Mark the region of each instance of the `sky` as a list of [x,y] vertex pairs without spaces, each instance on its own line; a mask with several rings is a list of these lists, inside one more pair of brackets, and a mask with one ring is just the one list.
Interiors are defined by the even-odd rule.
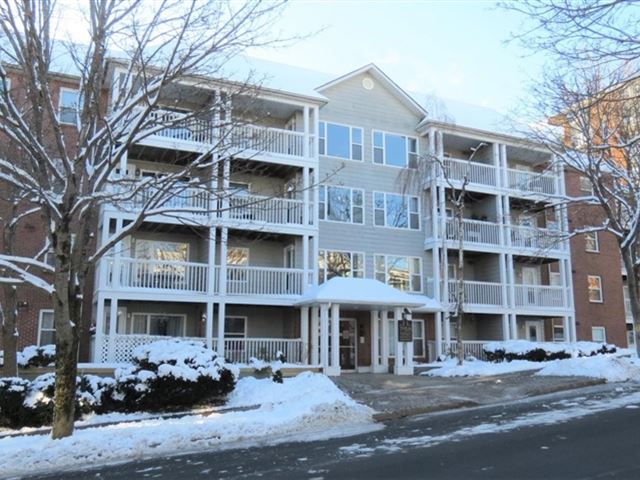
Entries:
[[275,33],[286,37],[310,34],[309,38],[302,39],[285,48],[253,50],[249,54],[257,57],[341,75],[368,63],[375,63],[403,88],[489,107],[506,113],[518,108],[527,95],[527,83],[541,72],[541,61],[529,55],[517,42],[505,43],[521,26],[521,16],[496,8],[494,1],[473,0],[461,1],[419,1],[293,0],[275,25]]

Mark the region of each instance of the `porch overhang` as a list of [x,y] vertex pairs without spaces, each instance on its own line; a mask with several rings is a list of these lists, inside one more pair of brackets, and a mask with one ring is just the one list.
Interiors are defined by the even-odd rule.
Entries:
[[321,285],[310,288],[294,305],[300,307],[327,304],[337,304],[354,308],[363,308],[370,309],[374,307],[384,310],[398,307],[416,309],[427,306],[425,301],[436,302],[432,299],[421,295],[411,295],[383,283],[378,280],[342,277],[334,277]]

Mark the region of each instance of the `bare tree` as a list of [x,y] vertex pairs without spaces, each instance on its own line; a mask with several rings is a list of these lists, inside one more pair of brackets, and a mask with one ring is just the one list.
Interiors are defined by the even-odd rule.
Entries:
[[[90,272],[100,259],[151,215],[166,214],[183,215],[194,209],[171,201],[177,196],[201,196],[209,200],[198,205],[202,214],[219,207],[218,199],[227,194],[217,189],[229,143],[234,139],[229,104],[236,95],[252,96],[256,79],[221,84],[210,79],[225,77],[225,65],[246,48],[274,42],[267,29],[282,7],[281,1],[264,3],[257,0],[208,2],[175,0],[156,1],[151,9],[141,0],[99,0],[87,3],[86,25],[91,40],[83,47],[54,41],[53,20],[61,7],[49,0],[0,1],[0,80],[6,87],[8,74],[13,68],[19,75],[23,97],[20,102],[5,88],[0,96],[0,135],[23,154],[20,163],[6,157],[0,158],[0,182],[37,206],[55,259],[52,267],[39,258],[0,253],[0,266],[8,273],[7,278],[33,285],[52,294],[56,335],[56,375],[53,438],[60,438],[73,433],[75,385],[78,341],[82,326],[82,296]],[[119,168],[128,150],[135,143],[166,128],[184,129],[185,124],[196,125],[203,118],[214,119],[195,135],[210,135],[210,147],[184,162],[177,162],[173,171],[161,177],[132,180]],[[78,132],[71,134],[57,113],[57,93],[51,83],[51,66],[62,57],[67,58],[79,77],[80,104],[74,112]],[[97,213],[104,204],[127,208],[136,203],[135,218],[94,250]],[[157,116],[154,109],[177,92],[180,86],[201,87],[210,94],[189,113],[179,116]]]

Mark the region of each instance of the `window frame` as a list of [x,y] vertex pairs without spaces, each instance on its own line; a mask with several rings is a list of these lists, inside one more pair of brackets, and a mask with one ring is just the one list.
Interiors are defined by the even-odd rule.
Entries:
[[[585,252],[592,253],[600,253],[599,246],[599,238],[598,233],[599,232],[596,231],[592,232],[586,232],[584,233],[585,245]],[[593,233],[593,237],[595,244],[595,248],[590,250],[589,245],[589,240],[588,236]]]
[[[603,288],[602,277],[598,275],[587,275],[588,298],[590,303],[603,303],[604,299],[603,292]],[[599,289],[592,289],[590,285],[590,278],[598,279]],[[599,299],[595,300],[591,298],[591,291],[599,291]]]
[[[580,193],[587,193],[590,195],[594,195],[594,190],[593,185],[589,179],[589,178],[583,175],[582,174],[579,178],[579,189]],[[587,186],[588,183],[588,188],[586,188]]]
[[[340,185],[326,184],[319,185],[320,192],[319,193],[318,210],[319,220],[322,221],[340,224],[344,224],[365,225],[365,189]],[[342,188],[347,189],[351,192],[349,197],[350,205],[350,221],[334,220],[328,219],[329,204],[328,189],[330,188]],[[362,222],[354,222],[354,209],[359,207],[362,211]],[[362,200],[362,204],[354,207],[354,192],[360,192]],[[322,206],[323,211],[319,212]],[[325,200],[321,200],[323,196]]]
[[[400,290],[410,293],[422,294],[424,290],[423,267],[423,261],[422,257],[402,255],[374,253],[374,273],[373,278],[377,279],[378,273],[382,273],[377,268],[377,257],[383,257],[384,259],[385,270],[384,271],[385,279],[384,284],[394,287],[389,282],[389,276],[388,272],[389,268],[389,264],[388,257],[404,258],[408,260],[409,272],[409,286],[412,286],[412,277],[416,275],[420,278],[420,290],[415,290],[411,289],[405,290]],[[411,272],[412,260],[416,260],[417,258],[420,271],[416,274]]]
[[[230,339],[241,339],[239,338],[246,339],[247,337],[247,333],[248,317],[241,315],[225,315],[224,319],[225,323],[224,336],[225,339],[229,338]],[[243,319],[243,331],[242,336],[237,334],[233,334],[229,335],[226,329],[226,325],[227,319],[232,319],[230,318],[237,319]]]
[[[417,168],[417,160],[419,156],[419,138],[413,136],[396,132],[392,132],[378,129],[371,129],[372,164],[377,165],[395,168]],[[402,137],[405,139],[405,150],[406,156],[405,161],[405,165],[395,165],[387,163],[387,143],[386,136],[388,135]],[[376,132],[382,134],[382,147],[377,147],[375,144],[375,136]],[[380,163],[375,161],[375,150],[382,148],[382,162]],[[415,161],[416,165],[411,166],[410,158],[412,154],[415,155],[416,160]],[[415,141],[415,153],[410,150],[411,143],[410,140]]]
[[[151,334],[150,331],[150,327],[151,325],[150,320],[151,316],[156,316],[179,317],[181,320],[181,327],[182,335],[178,336],[166,335],[167,338],[177,338],[186,337],[187,315],[185,314],[169,313],[135,312],[131,312],[131,317],[130,324],[128,329],[132,335],[146,335],[163,336],[165,335]],[[134,318],[136,315],[145,316],[145,333],[133,333],[135,323]]]
[[[5,77],[6,93],[8,94],[11,90],[11,78],[7,77]],[[2,85],[1,81],[0,84],[0,94],[3,92]]]
[[[420,358],[426,358],[426,348],[425,321],[422,319],[412,319],[412,322],[420,323],[423,326],[421,327],[422,335],[420,338],[413,337],[414,352],[413,359]],[[395,319],[389,319],[388,331],[389,342],[388,349],[390,358],[395,358],[395,349],[397,344],[396,337],[397,333],[395,329]],[[422,351],[423,355],[415,355],[415,341],[421,341],[422,345]],[[413,324],[412,326],[412,334],[413,332]]]
[[[327,269],[320,266],[320,257],[322,256],[326,265],[326,254],[330,252],[342,254],[348,254],[350,257],[350,262],[351,266],[350,277],[345,278],[366,278],[366,259],[364,251],[355,251],[341,250],[324,248],[318,250],[318,257],[316,261],[318,262],[317,268],[318,270],[318,280],[320,283],[320,278],[321,272],[324,272],[324,282],[328,281],[327,274]],[[362,260],[362,270],[354,270],[357,271],[361,271],[363,276],[355,277],[354,272],[353,264],[354,266],[353,255],[360,255]]]
[[[563,324],[554,324],[556,323],[552,324],[552,342],[561,343],[565,342],[565,333],[566,335],[565,329]],[[556,339],[556,330],[561,330],[562,332],[562,339]]]
[[[318,133],[319,139],[318,154],[333,159],[346,160],[358,162],[364,162],[364,128],[337,122],[324,120],[319,122],[319,129]],[[349,154],[348,158],[328,154],[329,139],[328,128],[329,124],[340,127],[346,127],[349,131]],[[359,145],[361,149],[360,155],[361,159],[356,159],[353,154],[354,150],[354,145]],[[354,140],[354,130],[360,130],[360,143],[356,143]],[[322,132],[324,128],[324,134]]]
[[186,245],[186,258],[183,262],[188,263],[190,260],[190,244],[187,242],[180,242],[168,240],[149,239],[139,238],[134,239],[133,253],[135,259],[144,260],[148,260],[170,262],[174,262],[171,260],[163,260],[155,258],[147,259],[138,256],[138,248],[139,242],[159,243],[177,245]]
[[[82,105],[81,93],[79,89],[75,89],[67,87],[60,87],[59,91],[58,106],[57,113],[58,121],[60,124],[73,126],[78,127],[78,115]],[[75,111],[76,115],[76,118],[74,122],[67,122],[62,119],[62,108],[69,109],[70,111],[70,107],[63,107],[62,102],[63,92],[76,92],[78,97],[77,102],[77,107]]]
[[[38,323],[37,346],[43,346],[42,341],[42,332],[44,331],[49,332],[53,332],[54,336],[54,345],[55,343],[55,332],[56,334],[55,325],[55,320],[56,319],[52,318],[53,326],[52,328],[43,329],[42,324],[43,318],[45,313],[47,314],[51,314],[53,318],[54,310],[52,309],[40,309],[38,316]],[[44,344],[47,345],[49,344]]]
[[[398,230],[405,230],[418,232],[422,230],[420,198],[417,196],[391,192],[373,191],[372,194],[372,218],[374,227],[382,228],[386,228]],[[400,196],[406,199],[407,227],[391,226],[387,225],[387,212],[388,214],[387,199],[388,195]],[[376,211],[381,210],[376,207],[376,195],[383,195],[383,202],[384,206],[383,211],[384,225],[378,225],[376,222]],[[413,229],[411,226],[411,214],[417,215],[418,227]],[[411,212],[411,200],[416,199],[417,212]]]
[[[591,329],[591,333],[592,341],[594,342],[603,343],[607,343],[606,336],[606,327],[602,326],[592,326]],[[599,330],[602,334],[603,340],[595,340],[594,337],[594,332]]]

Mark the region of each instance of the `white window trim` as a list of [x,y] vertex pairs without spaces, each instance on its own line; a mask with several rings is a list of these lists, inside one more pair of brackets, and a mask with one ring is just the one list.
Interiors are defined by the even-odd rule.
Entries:
[[[591,303],[603,303],[603,290],[602,277],[597,275],[588,275],[587,278],[588,296],[590,304]],[[592,290],[589,286],[589,279],[592,278],[596,278],[598,279],[599,287],[599,300],[591,300],[590,295],[589,295]]]
[[60,87],[59,92],[57,115],[59,123],[65,125],[69,125],[78,127],[78,122],[66,122],[61,119],[62,97],[63,92],[74,92],[78,94],[78,103],[76,113],[76,119],[82,104],[80,96],[80,89],[74,89],[66,87]]
[[[238,315],[225,315],[224,322],[225,320],[225,327],[226,325],[226,321],[228,318],[232,318],[243,319],[244,323],[243,331],[244,331],[243,335],[242,337],[235,335],[228,337],[227,338],[227,334],[226,330],[224,331],[225,339],[229,338],[230,339],[238,339],[242,338],[246,340],[247,336],[248,316]],[[213,337],[216,338],[218,337]]]
[[[418,232],[422,230],[420,198],[417,196],[391,192],[374,191],[372,194],[372,223],[375,228],[383,228],[406,231],[413,231]],[[395,195],[405,197],[407,200],[407,227],[403,227],[389,226],[386,224],[387,220],[387,195]],[[375,194],[380,194],[384,195],[384,225],[377,225],[375,217],[376,212],[375,199]],[[411,223],[410,218],[411,214],[410,205],[410,201],[413,197],[417,200],[418,212],[417,210],[418,220],[418,229],[411,228]]]
[[[324,258],[326,264],[326,253],[331,252],[343,254],[347,254],[351,256],[351,278],[357,278],[353,276],[353,255],[361,255],[363,263],[362,264],[362,277],[356,277],[359,278],[366,278],[366,259],[364,251],[352,251],[342,250],[327,248],[320,248],[318,251],[318,256],[320,256],[321,252],[324,252]],[[324,270],[326,280],[326,268],[322,269],[318,264],[318,277],[320,276],[320,272]],[[315,260],[318,261],[319,259]]]
[[[385,284],[389,285],[388,280],[388,257],[401,257],[405,258],[409,260],[418,259],[420,268],[419,276],[420,280],[420,290],[407,290],[406,293],[423,293],[424,289],[423,266],[423,259],[420,257],[398,254],[390,254],[374,253],[373,258],[374,261],[373,266],[374,270],[373,273],[373,277],[375,280],[377,271],[376,268],[376,256],[380,256],[384,257],[385,269]],[[411,285],[411,278],[409,284]]]
[[[364,225],[365,223],[365,203],[366,205],[365,197],[365,193],[364,189],[346,186],[346,185],[323,184],[318,187],[324,190],[324,202],[319,201],[318,203],[324,203],[324,210],[323,214],[324,218],[320,219],[320,221],[340,224],[345,225],[343,224]],[[351,217],[350,221],[346,221],[332,220],[328,219],[328,199],[327,188],[333,187],[349,189],[351,193],[350,198],[350,203]],[[362,209],[362,222],[357,222],[353,221],[354,215],[353,192],[358,190],[361,194],[362,200],[362,205],[357,207]]]
[[[552,324],[552,332],[551,330],[552,336],[552,342],[560,343],[565,342],[566,334],[565,329],[563,324]],[[562,331],[562,339],[560,340],[556,340],[555,335],[555,330],[557,329],[561,329]]]
[[[320,154],[321,155],[328,158],[340,160],[347,160],[360,163],[364,163],[364,128],[352,125],[331,121],[323,120],[318,123],[324,123],[324,153]],[[349,128],[349,158],[340,157],[331,155],[328,154],[328,130],[327,125],[329,124]],[[361,141],[360,145],[362,149],[361,154],[362,158],[358,160],[353,158],[353,129],[357,129],[361,131]]]
[[[38,320],[38,331],[37,342],[38,346],[42,346],[41,337],[41,335],[43,330],[42,326],[43,316],[44,313],[49,313],[53,314],[55,310],[49,309],[42,309],[39,311]],[[53,329],[43,329],[48,332],[52,330],[55,334],[55,323]]]
[[186,245],[187,249],[186,250],[186,258],[185,262],[189,263],[190,259],[190,245],[188,242],[164,241],[166,240],[152,239],[138,238],[134,239],[134,243],[133,250],[134,258],[141,260],[147,260],[162,261],[164,260],[150,259],[144,259],[137,256],[138,250],[138,242],[143,242],[160,243],[176,245]]
[[[585,251],[591,253],[598,253],[600,252],[599,247],[599,238],[597,230],[596,232],[586,232],[585,235]],[[595,249],[589,249],[588,245],[587,236],[587,235],[592,234],[593,234],[595,239]]]
[[[186,325],[187,315],[185,314],[161,313],[139,312],[131,312],[131,319],[130,330],[133,331],[133,327],[134,323],[133,319],[135,315],[142,315],[146,316],[146,333],[143,334],[137,333],[134,335],[152,335],[150,332],[150,316],[154,315],[159,316],[180,317],[182,324],[182,337],[186,337]],[[170,336],[167,335],[167,337],[172,337]]]
[[[409,152],[409,139],[414,139],[416,142],[416,155],[418,158],[420,147],[418,138],[407,134],[377,129],[373,129],[371,132],[371,160],[373,165],[395,168],[409,168],[409,154],[414,152]],[[403,166],[392,165],[387,163],[386,134],[396,136],[405,137],[406,155],[406,164]],[[374,159],[374,152],[375,148],[374,135],[376,133],[383,133],[383,163],[376,163]]]
[[247,261],[247,265],[242,265],[232,264],[228,263],[228,258],[226,259],[225,260],[227,264],[236,267],[250,266],[250,248],[246,247],[229,246],[227,250],[227,255],[228,257],[229,250],[233,249],[236,250],[241,250],[246,252]]
[[[423,351],[424,355],[418,356],[414,354],[414,358],[426,358],[426,339],[425,324],[423,319],[413,319],[412,322],[417,322],[422,323],[422,338],[419,339],[413,338],[413,341],[418,340],[422,340],[423,347]],[[395,326],[395,319],[388,320],[389,324],[388,328],[390,332]],[[389,358],[395,358],[395,352],[391,352],[391,345],[389,345]],[[393,343],[397,345],[397,341]],[[394,333],[397,335],[397,332]]]
[[[579,185],[579,187],[580,193],[592,195],[594,194],[594,190],[593,185],[589,179],[589,178],[584,176],[580,176]],[[582,187],[586,187],[587,182],[588,184],[588,189]]]
[[606,327],[602,326],[593,326],[591,327],[592,335],[592,341],[597,341],[593,339],[594,335],[593,336],[594,331],[601,331],[602,333],[603,338],[602,342],[605,343],[607,342],[606,337]]

